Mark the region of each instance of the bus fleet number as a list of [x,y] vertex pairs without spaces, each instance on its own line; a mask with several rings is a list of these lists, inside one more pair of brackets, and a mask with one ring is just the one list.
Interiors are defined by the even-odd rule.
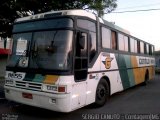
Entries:
[[22,79],[22,74],[10,73],[8,73],[8,78],[11,78]]

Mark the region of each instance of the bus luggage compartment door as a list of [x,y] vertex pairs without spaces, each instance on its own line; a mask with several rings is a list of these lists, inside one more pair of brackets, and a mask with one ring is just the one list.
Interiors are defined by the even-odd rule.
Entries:
[[73,85],[72,90],[72,97],[71,95],[72,99],[71,104],[71,109],[73,110],[85,105],[86,103],[86,82],[82,82],[80,83],[81,82],[78,83]]

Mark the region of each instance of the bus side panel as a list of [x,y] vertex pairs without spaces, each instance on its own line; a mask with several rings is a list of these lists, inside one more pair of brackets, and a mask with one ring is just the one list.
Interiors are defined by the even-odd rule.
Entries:
[[102,72],[102,77],[104,76],[108,77],[108,78],[110,82],[111,94],[118,92],[123,90],[124,88],[122,84],[122,80],[120,76],[120,73],[118,69],[119,69],[118,62],[118,54],[112,53],[101,53],[101,71],[105,71],[106,72]]
[[86,96],[87,94],[86,99],[86,104],[89,104],[95,102],[95,99],[97,86],[101,77],[102,77],[101,68],[101,55],[100,53],[93,66],[93,67],[88,69],[89,75],[88,73],[87,80],[87,85]]
[[149,73],[149,79],[152,79],[154,75],[154,58],[139,56],[131,56],[131,61],[133,69],[134,77],[135,77],[135,81],[136,85],[141,83],[144,82],[145,78],[145,76],[148,69]]
[[136,85],[142,83],[144,81],[144,77],[145,75],[144,71],[146,71],[146,69],[144,68],[139,68],[138,61],[136,56],[131,56],[131,60],[133,71],[135,82]]
[[121,78],[124,90],[125,89],[126,89],[130,87],[130,82],[129,78],[130,76],[128,74],[128,66],[130,66],[130,60],[128,56],[121,54],[119,54],[117,59],[118,61],[118,66]]

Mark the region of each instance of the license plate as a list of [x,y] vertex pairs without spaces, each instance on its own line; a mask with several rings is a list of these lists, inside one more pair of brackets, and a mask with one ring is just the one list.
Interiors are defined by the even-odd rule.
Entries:
[[22,93],[22,97],[25,98],[29,99],[33,99],[33,95],[30,93]]

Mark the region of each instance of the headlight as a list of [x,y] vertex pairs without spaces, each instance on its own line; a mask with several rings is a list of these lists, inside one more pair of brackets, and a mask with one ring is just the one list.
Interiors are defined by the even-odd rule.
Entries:
[[65,93],[66,91],[66,86],[61,86],[53,85],[43,84],[42,86],[42,90],[48,92],[52,92],[61,93]]

